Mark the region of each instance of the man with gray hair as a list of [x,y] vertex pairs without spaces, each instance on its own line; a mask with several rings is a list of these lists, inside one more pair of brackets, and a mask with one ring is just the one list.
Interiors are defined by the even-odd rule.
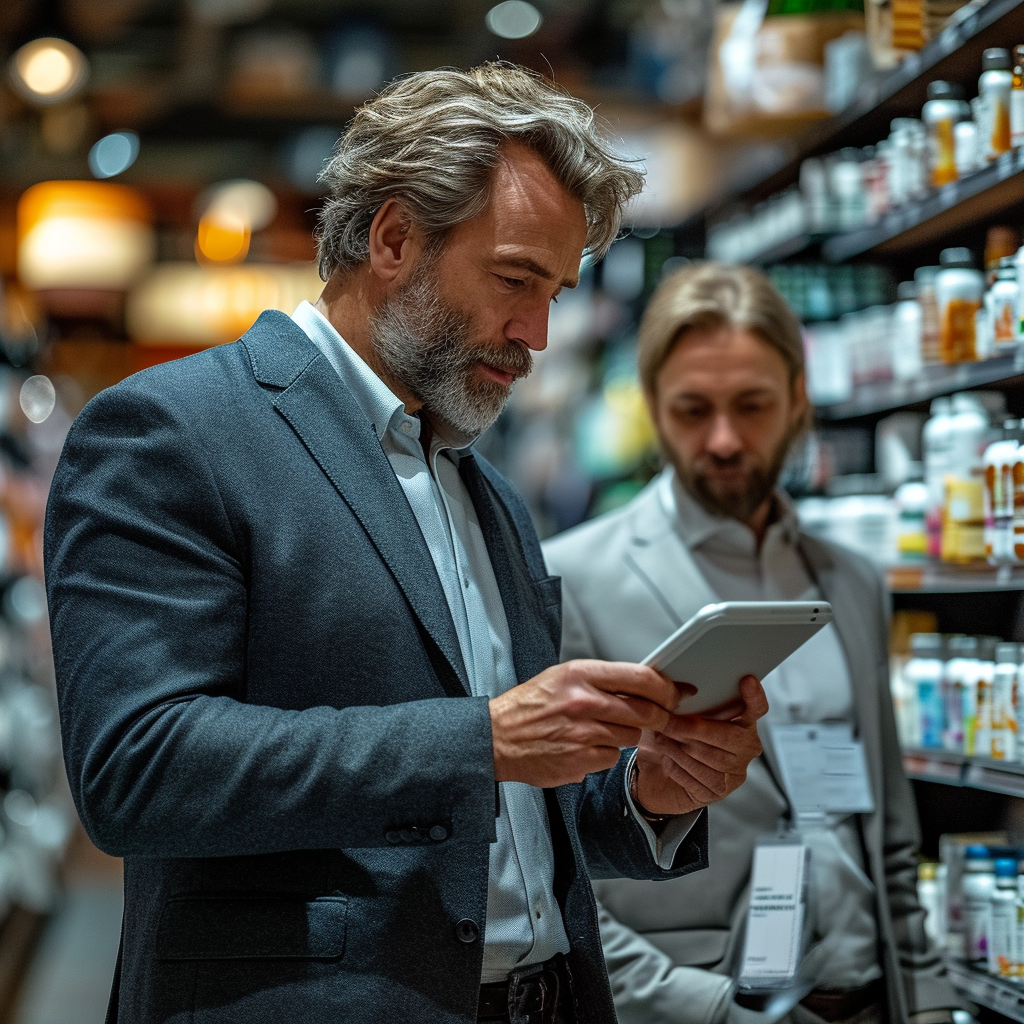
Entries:
[[545,344],[549,306],[562,288],[576,285],[582,252],[605,252],[641,179],[596,131],[592,110],[532,74],[506,64],[410,75],[359,110],[323,175],[330,192],[319,227],[323,295],[292,314],[265,312],[239,342],[138,374],[92,400],[72,428],[54,481],[46,525],[47,581],[66,761],[77,808],[95,843],[125,860],[125,919],[109,1021],[238,1024],[405,1021],[612,1024],[614,1018],[588,873],[659,879],[705,866],[705,805],[735,789],[759,748],[755,721],[767,709],[759,682],[749,677],[731,713],[715,721],[675,714],[681,689],[647,667],[590,661],[559,666],[560,583],[546,574],[530,518],[514,489],[471,449]]

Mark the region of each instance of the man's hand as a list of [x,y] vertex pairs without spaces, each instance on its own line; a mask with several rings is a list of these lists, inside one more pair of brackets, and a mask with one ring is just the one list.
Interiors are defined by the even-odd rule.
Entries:
[[621,748],[638,745],[645,730],[663,731],[675,717],[672,713],[685,691],[654,670],[641,665],[579,659],[552,667],[489,701],[496,777],[498,781],[521,781],[541,788],[581,781],[587,773],[609,768],[617,762]]
[[645,729],[638,748],[635,797],[644,809],[654,814],[681,814],[695,810],[722,799],[743,783],[749,764],[762,750],[755,724],[768,711],[768,702],[760,683],[751,675],[740,681],[740,699],[703,715],[672,714],[661,728]]

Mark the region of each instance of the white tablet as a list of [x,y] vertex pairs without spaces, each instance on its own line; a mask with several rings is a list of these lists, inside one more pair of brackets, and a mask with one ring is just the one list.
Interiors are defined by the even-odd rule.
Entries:
[[682,701],[677,710],[684,713],[698,713],[721,705],[738,695],[740,679],[749,674],[762,679],[832,620],[832,607],[826,602],[729,602],[707,605],[643,660],[642,664],[653,666],[675,681],[690,683],[698,692]]

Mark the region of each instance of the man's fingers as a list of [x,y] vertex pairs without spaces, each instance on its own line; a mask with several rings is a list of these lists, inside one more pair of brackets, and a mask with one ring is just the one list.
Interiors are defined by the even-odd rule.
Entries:
[[607,662],[595,660],[581,660],[567,663],[595,688],[611,694],[619,694],[641,698],[657,705],[667,711],[673,712],[682,695],[674,682],[648,666],[621,662]]
[[736,724],[747,726],[752,725],[765,715],[769,709],[767,697],[761,684],[753,675],[747,675],[740,682],[740,695],[745,705],[744,711],[734,720]]

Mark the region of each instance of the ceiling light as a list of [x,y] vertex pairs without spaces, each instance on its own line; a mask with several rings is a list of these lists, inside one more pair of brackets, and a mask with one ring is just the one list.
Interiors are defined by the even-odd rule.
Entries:
[[532,35],[540,26],[542,17],[537,8],[524,0],[506,0],[491,9],[485,17],[485,22],[489,30],[500,37],[510,39],[520,39]]
[[105,136],[95,143],[89,152],[88,161],[90,169],[96,178],[109,178],[117,175],[128,169],[135,161],[139,152],[139,137],[135,132],[125,131]]
[[72,44],[59,38],[46,37],[37,39],[22,46],[14,55],[10,64],[10,74],[12,82],[21,94],[31,101],[44,104],[61,102],[71,97],[83,86],[88,75],[88,64],[82,52]]
[[257,181],[245,179],[236,179],[219,183],[210,188],[200,199],[200,207],[204,219],[222,223],[229,227],[241,224],[251,232],[261,230],[273,220],[277,212],[277,201],[273,192],[265,185]]

